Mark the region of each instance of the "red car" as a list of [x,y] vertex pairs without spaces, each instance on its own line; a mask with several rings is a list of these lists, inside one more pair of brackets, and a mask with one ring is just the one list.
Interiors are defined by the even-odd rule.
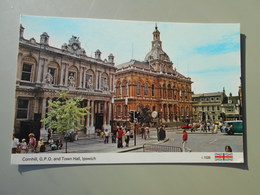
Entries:
[[194,124],[196,125],[189,124],[188,125],[184,125],[180,127],[183,129],[189,129],[193,127],[198,128],[200,127],[200,124]]

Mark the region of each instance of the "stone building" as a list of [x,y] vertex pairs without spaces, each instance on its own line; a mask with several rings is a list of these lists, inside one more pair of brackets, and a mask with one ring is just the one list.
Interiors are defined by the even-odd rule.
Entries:
[[199,94],[194,94],[192,97],[193,101],[192,106],[193,104],[194,121],[200,122],[200,121],[204,120],[213,122],[214,121],[236,120],[241,119],[240,110],[240,105],[239,96],[232,96],[231,92],[229,97],[225,94],[225,90],[224,88],[222,92],[205,93]]
[[193,104],[192,102],[193,107],[194,111],[193,109],[194,116],[193,120],[199,122],[203,120],[204,121],[210,121],[221,120],[222,115],[221,114],[222,111],[221,106],[223,102],[226,97],[225,90],[222,91],[224,92],[216,92],[208,93],[196,94],[192,95]]
[[34,38],[29,39],[25,39],[23,35],[24,28],[20,25],[20,34],[17,67],[15,121],[14,132],[25,135],[30,131],[34,131],[39,136],[39,128],[44,128],[44,124],[41,124],[40,120],[43,119],[48,111],[48,100],[54,100],[58,97],[60,90],[68,90],[68,97],[80,97],[84,99],[81,105],[90,107],[91,115],[86,116],[85,121],[82,121],[86,133],[93,133],[96,128],[110,128],[111,116],[112,111],[111,106],[111,101],[114,94],[114,87],[115,73],[116,69],[114,65],[114,57],[111,53],[106,60],[101,60],[101,52],[97,50],[94,57],[87,56],[85,51],[82,47],[78,37],[72,36],[68,43],[64,43],[61,48],[56,48],[49,45],[49,36],[46,32],[41,35],[39,44]]
[[160,39],[160,34],[157,25],[153,33],[152,47],[145,57],[144,61],[131,60],[131,61],[118,65],[117,67],[115,84],[116,88],[115,103],[114,109],[115,121],[125,122],[129,121],[129,112],[133,110],[136,111],[140,111],[140,107],[141,105],[149,107],[151,111],[158,111],[160,118],[163,123],[170,123],[192,118],[192,108],[191,103],[192,99],[191,78],[185,76],[176,71],[172,62],[167,54],[162,50],[162,42]]
[[231,120],[237,120],[242,119],[241,113],[240,110],[240,97],[238,96],[233,96],[231,92],[230,95],[224,99],[223,104],[222,102],[221,109],[222,113],[226,113],[224,115],[224,120],[230,121]]

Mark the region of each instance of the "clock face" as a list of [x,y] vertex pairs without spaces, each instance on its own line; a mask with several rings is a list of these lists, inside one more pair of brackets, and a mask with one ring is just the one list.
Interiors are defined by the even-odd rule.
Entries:
[[79,48],[78,44],[74,43],[72,45],[73,50],[77,50]]

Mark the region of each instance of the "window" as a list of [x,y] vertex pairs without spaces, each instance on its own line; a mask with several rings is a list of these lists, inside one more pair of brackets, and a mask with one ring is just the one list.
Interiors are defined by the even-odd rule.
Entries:
[[27,119],[28,113],[29,100],[27,99],[18,99],[18,103],[17,114],[17,118],[20,119]]
[[152,96],[155,96],[155,87],[156,86],[152,85]]
[[87,89],[93,89],[93,76],[90,74],[86,74],[86,78],[85,85]]
[[145,84],[144,95],[148,95],[148,84]]
[[103,113],[104,111],[104,104],[100,104],[100,113]]
[[172,96],[172,92],[171,85],[168,85],[168,98],[171,98]]
[[140,95],[141,93],[141,87],[140,83],[137,83],[137,95]]
[[211,110],[210,109],[209,105],[208,107],[207,105],[207,111]]
[[156,111],[156,106],[153,106],[153,111]]
[[117,107],[117,115],[120,116],[121,116],[121,106],[119,104]]
[[128,115],[128,108],[126,104],[124,107],[124,116],[127,117]]
[[22,71],[21,80],[27,81],[31,81],[32,67],[33,65],[32,64],[24,63],[23,66]]
[[56,68],[48,68],[48,71],[52,77],[51,81],[50,79],[50,84],[55,84],[56,82]]
[[68,76],[69,74],[68,79],[68,85],[74,87],[75,87],[76,83],[76,72],[69,71],[69,72]]
[[121,96],[122,94],[122,86],[123,85],[119,84],[118,89],[118,95]]
[[217,110],[219,111],[220,110],[220,106],[217,106]]
[[128,91],[129,87],[128,83],[126,83],[125,90],[125,96],[128,96]]
[[213,105],[212,107],[212,111],[216,110],[215,109]]
[[103,77],[101,77],[101,90],[107,90],[108,88],[107,82],[107,78]]

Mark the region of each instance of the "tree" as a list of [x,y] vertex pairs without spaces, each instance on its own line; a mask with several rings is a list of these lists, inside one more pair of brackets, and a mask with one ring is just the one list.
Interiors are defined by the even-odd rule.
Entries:
[[151,115],[152,112],[150,111],[149,106],[147,106],[141,105],[140,108],[139,122],[142,124],[147,124],[147,125],[151,123],[153,119]]
[[[68,98],[67,96],[67,92],[63,91],[59,94],[59,98],[55,101],[50,101],[48,106],[49,110],[49,111],[46,118],[42,120],[48,128],[51,128],[56,129],[56,132],[61,134],[65,136],[67,136],[67,131],[72,129],[77,130],[78,130],[82,127],[80,123],[81,120],[83,120],[85,115],[89,114],[89,108],[87,107],[81,108],[79,103],[83,102],[81,98]],[[65,139],[66,141],[66,153],[67,151],[67,139]]]

